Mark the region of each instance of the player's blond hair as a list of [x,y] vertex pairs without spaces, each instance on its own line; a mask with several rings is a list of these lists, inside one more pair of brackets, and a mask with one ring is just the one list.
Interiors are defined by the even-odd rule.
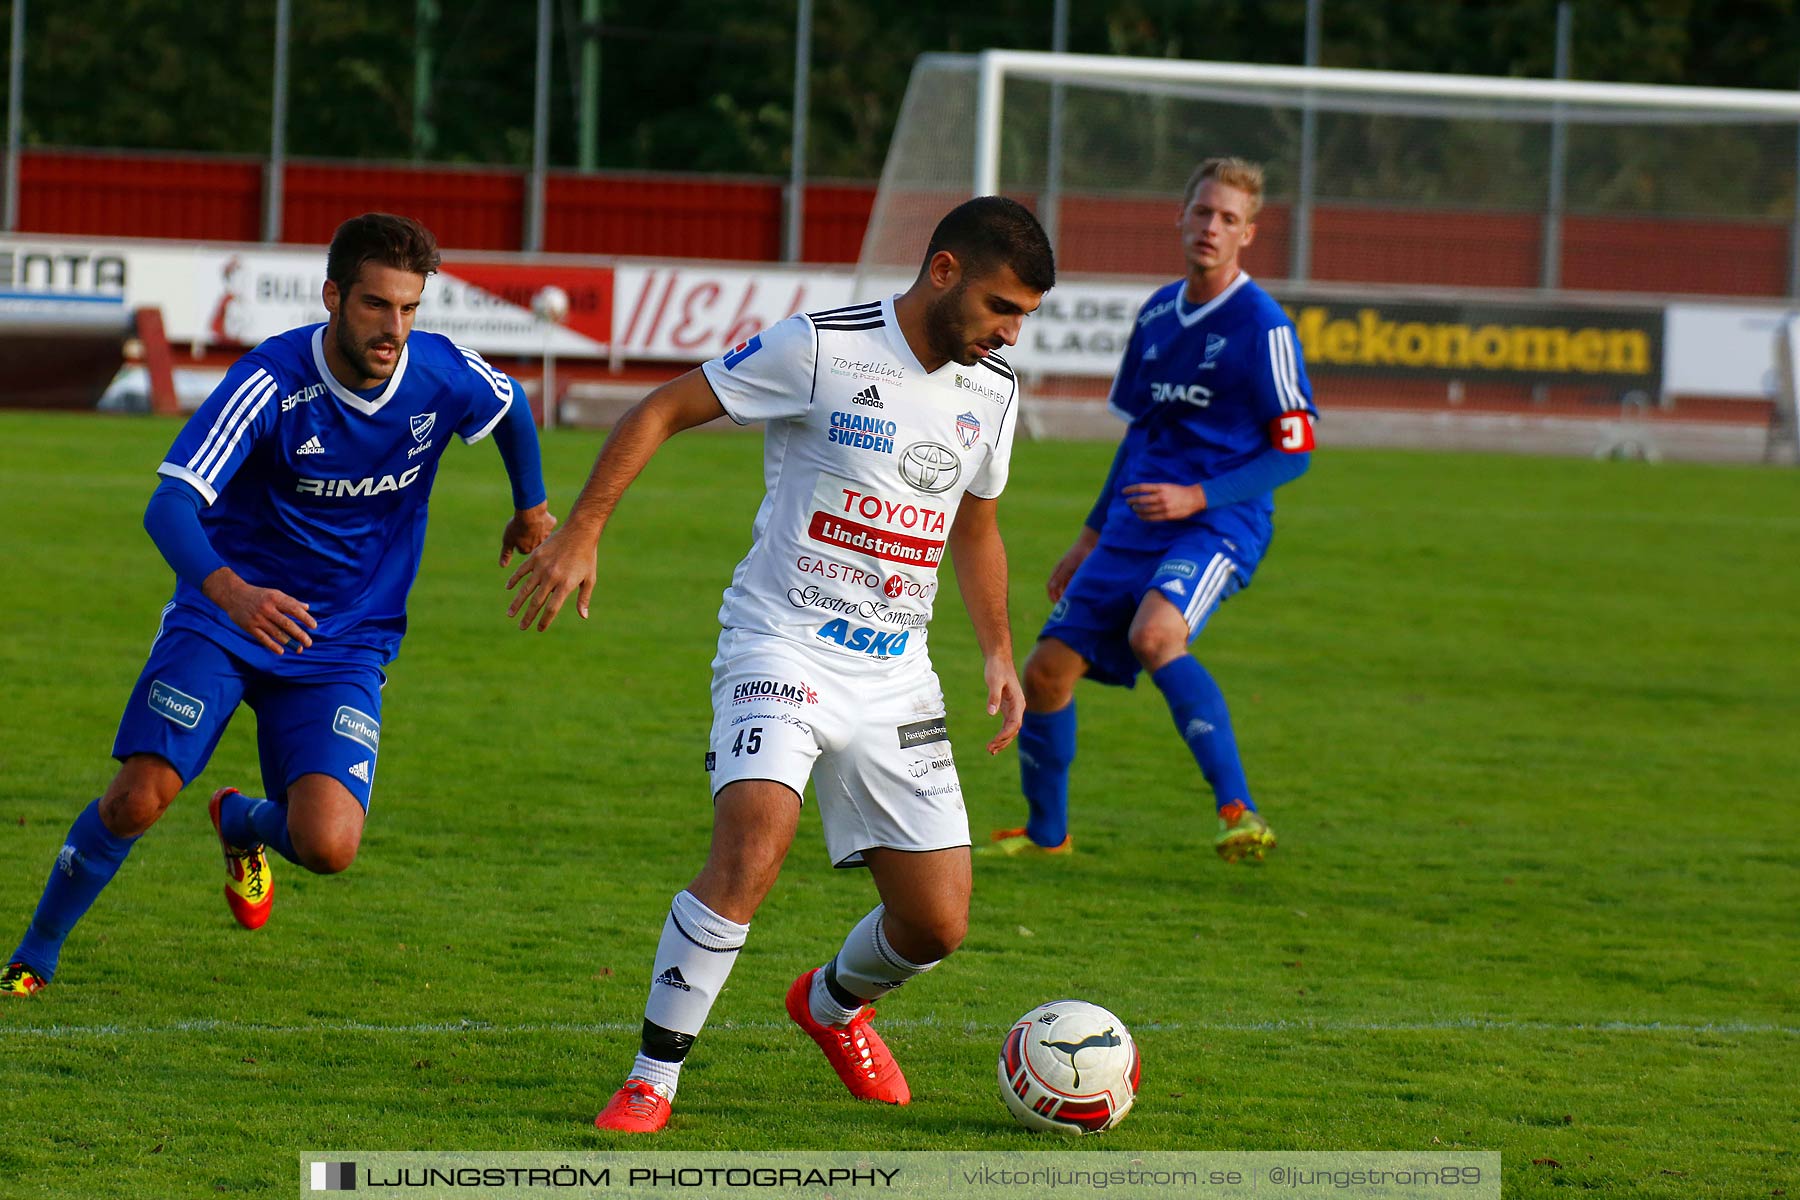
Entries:
[[1183,206],[1190,204],[1200,185],[1209,179],[1244,192],[1248,196],[1250,203],[1247,219],[1254,222],[1262,204],[1264,184],[1264,174],[1261,165],[1239,157],[1214,157],[1202,161],[1190,175],[1184,195]]

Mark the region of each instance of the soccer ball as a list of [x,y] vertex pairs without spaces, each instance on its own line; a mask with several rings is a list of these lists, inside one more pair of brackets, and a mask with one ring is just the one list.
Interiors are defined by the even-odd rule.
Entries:
[[1077,1000],[1060,1000],[1039,1006],[1022,1016],[1008,1031],[999,1054],[998,1075],[1002,1099],[1015,1118],[1029,1129],[1079,1135],[1102,1132],[1117,1125],[1132,1108],[1140,1076],[1140,1058],[1131,1034],[1119,1018],[1103,1007]]
[[538,319],[551,324],[559,324],[567,318],[570,310],[570,298],[564,289],[555,285],[547,285],[536,292],[532,299],[532,311]]

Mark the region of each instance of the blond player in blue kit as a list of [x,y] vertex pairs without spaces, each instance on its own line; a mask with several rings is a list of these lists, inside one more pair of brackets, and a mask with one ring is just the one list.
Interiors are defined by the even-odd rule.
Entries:
[[987,852],[1017,855],[1068,851],[1069,774],[1076,750],[1075,684],[1082,678],[1129,688],[1148,670],[1213,795],[1219,825],[1214,848],[1226,862],[1264,858],[1276,838],[1251,796],[1224,695],[1188,647],[1224,600],[1248,585],[1273,536],[1273,490],[1305,473],[1310,463],[1316,413],[1291,320],[1239,265],[1239,255],[1254,239],[1263,186],[1261,168],[1238,158],[1218,158],[1201,163],[1190,178],[1177,224],[1187,265],[1186,276],[1152,293],[1138,314],[1110,395],[1110,407],[1128,423],[1106,482],[1075,543],[1053,569],[1046,587],[1053,607],[1024,670],[1027,706],[1019,741],[1022,787],[1029,811],[1025,827],[997,830]]

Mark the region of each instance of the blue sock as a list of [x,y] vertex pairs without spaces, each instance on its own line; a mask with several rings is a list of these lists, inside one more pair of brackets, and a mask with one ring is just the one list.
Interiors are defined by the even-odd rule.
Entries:
[[275,851],[290,862],[299,863],[288,829],[288,811],[286,806],[270,800],[250,797],[235,792],[225,795],[220,806],[220,831],[225,840],[235,847],[244,848],[260,844]]
[[1216,682],[1198,661],[1185,653],[1153,673],[1152,680],[1166,699],[1176,727],[1214,792],[1216,809],[1238,800],[1250,811],[1255,811],[1236,743],[1226,702]]
[[137,838],[121,838],[107,829],[99,816],[99,800],[94,800],[77,817],[58,856],[28,930],[12,958],[23,962],[47,981],[54,976],[65,939],[119,869]]
[[1068,778],[1076,747],[1076,709],[1072,701],[1062,709],[1043,713],[1026,711],[1018,741],[1022,789],[1029,805],[1026,834],[1039,846],[1049,847],[1060,845],[1068,836]]

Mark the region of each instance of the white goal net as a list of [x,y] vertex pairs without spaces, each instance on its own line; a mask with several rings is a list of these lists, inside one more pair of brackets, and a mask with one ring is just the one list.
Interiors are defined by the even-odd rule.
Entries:
[[[1762,367],[1707,371],[1708,346],[1683,336],[1685,306],[1788,308],[1800,275],[1800,230],[1795,205],[1800,94],[1579,83],[994,51],[920,58],[904,101],[862,253],[865,276],[910,277],[937,218],[961,198],[998,191],[1030,204],[1051,233],[1063,282],[1016,361],[1049,383],[1038,392],[1091,398],[1109,373],[1136,301],[1183,269],[1174,227],[1183,185],[1201,158],[1232,153],[1264,164],[1268,194],[1244,265],[1294,313],[1312,374],[1332,405],[1458,419],[1429,437],[1516,449],[1760,459],[1778,379],[1767,334],[1755,336]],[[1373,420],[1340,424],[1390,442],[1416,436]]]

